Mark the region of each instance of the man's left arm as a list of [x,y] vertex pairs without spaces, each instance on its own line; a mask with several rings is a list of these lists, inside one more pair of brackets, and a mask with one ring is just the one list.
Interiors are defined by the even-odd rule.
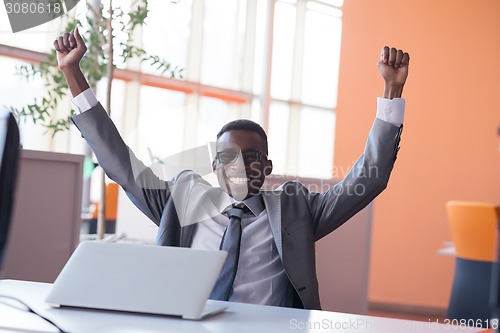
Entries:
[[377,118],[372,127],[366,143],[364,152],[344,179],[326,192],[322,194],[310,194],[309,201],[313,217],[315,240],[319,239],[336,229],[368,204],[386,188],[399,148],[399,144],[404,115],[405,100],[401,98],[405,82],[408,75],[409,55],[401,50],[385,46],[382,50],[378,64],[379,70],[384,80],[384,89],[383,98],[379,98],[377,102]]

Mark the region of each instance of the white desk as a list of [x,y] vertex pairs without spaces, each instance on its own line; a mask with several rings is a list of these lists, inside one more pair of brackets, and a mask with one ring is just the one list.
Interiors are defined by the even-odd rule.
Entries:
[[448,242],[443,242],[443,248],[437,250],[437,252],[439,255],[448,256],[456,256],[456,252],[454,244],[452,241],[446,241]]
[[[36,311],[51,319],[62,328],[73,333],[106,332],[126,333],[130,332],[166,332],[201,333],[206,332],[219,333],[304,332],[382,332],[386,333],[397,332],[477,332],[482,331],[474,328],[462,328],[411,321],[364,316],[322,311],[314,311],[275,307],[232,303],[226,303],[230,307],[226,312],[201,321],[190,321],[173,317],[78,309],[50,308],[43,302],[52,284],[11,280],[0,280],[0,294],[14,296],[20,299],[29,305]],[[18,310],[6,305],[7,299],[0,299],[0,332],[57,332],[57,330],[41,319],[32,314]]]
[[456,255],[456,251],[454,246],[450,247],[447,247],[439,249],[438,249],[437,253],[440,255],[447,256],[454,256]]

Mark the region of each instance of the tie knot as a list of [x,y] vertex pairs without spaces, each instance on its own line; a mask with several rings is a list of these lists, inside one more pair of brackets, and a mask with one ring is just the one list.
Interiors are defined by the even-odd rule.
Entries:
[[230,219],[237,218],[241,220],[241,218],[244,212],[242,208],[238,207],[233,207],[227,211],[227,214]]

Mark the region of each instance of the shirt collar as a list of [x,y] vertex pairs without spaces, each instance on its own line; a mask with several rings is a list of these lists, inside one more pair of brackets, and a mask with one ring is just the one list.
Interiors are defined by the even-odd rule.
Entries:
[[265,208],[264,203],[262,197],[263,196],[259,193],[258,195],[255,195],[248,198],[243,201],[243,202],[255,216],[259,216]]
[[224,192],[220,191],[216,196],[212,197],[212,201],[217,208],[218,206],[219,212],[223,213],[232,207],[240,204],[244,204],[250,211],[253,215],[258,216],[264,211],[265,207],[262,196],[260,193],[257,195],[252,196],[242,201],[238,201],[232,198]]

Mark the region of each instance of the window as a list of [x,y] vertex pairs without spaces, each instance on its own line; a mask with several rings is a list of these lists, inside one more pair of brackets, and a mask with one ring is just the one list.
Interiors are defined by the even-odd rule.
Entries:
[[130,134],[134,135],[139,149],[136,153],[146,164],[150,162],[150,158],[149,153],[158,158],[161,159],[183,150],[182,141],[178,139],[183,137],[186,110],[184,108],[185,97],[183,93],[154,87],[142,86],[140,93],[141,95],[139,112],[140,116],[137,123],[137,129],[135,133]]
[[[0,73],[3,73],[2,77],[10,79],[0,80],[0,89],[1,95],[0,106],[0,110],[5,108],[14,107],[21,107],[27,101],[31,101],[35,98],[43,94],[43,85],[42,80],[38,78],[30,82],[16,75],[16,67],[29,64],[28,63],[12,58],[0,56]],[[43,143],[35,138],[43,135],[44,129],[36,126],[30,121],[20,123],[21,144],[25,147],[32,147],[32,149],[38,149],[43,147]],[[50,139],[48,136],[45,141],[50,145]],[[31,136],[24,135],[27,133],[35,133]]]
[[[183,0],[176,3],[162,0],[149,0],[150,11],[147,24],[136,39],[149,52],[160,56],[184,69],[183,79],[161,78],[146,64],[128,63],[114,87],[112,116],[126,141],[146,163],[150,163],[151,153],[159,158],[212,141],[223,124],[237,118],[248,118],[260,123],[268,131],[270,156],[274,163],[274,173],[321,178],[330,178],[332,174],[335,119],[343,0]],[[62,20],[56,20],[50,25],[44,25],[25,34],[0,33],[0,54],[9,53],[7,45],[34,51],[47,52]],[[0,58],[2,69],[13,66],[12,60]],[[0,28],[10,32],[5,20],[0,19]],[[85,8],[79,4],[77,11],[84,12]],[[23,87],[16,80],[15,87]],[[15,52],[11,52],[10,57],[16,58]],[[97,96],[103,96],[100,87]],[[30,92],[36,93],[30,84]]]

